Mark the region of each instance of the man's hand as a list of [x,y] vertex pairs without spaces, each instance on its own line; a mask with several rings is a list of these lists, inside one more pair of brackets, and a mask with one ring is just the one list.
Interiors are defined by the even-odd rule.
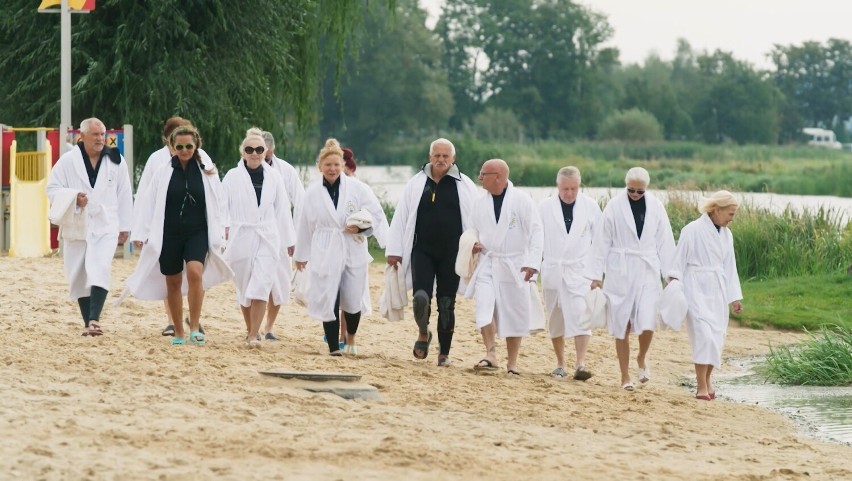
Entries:
[[602,284],[600,280],[594,280],[591,282],[591,286],[590,286],[592,290],[598,288],[602,288]]
[[484,246],[477,241],[474,245],[472,249],[472,253],[475,254],[485,250]]
[[134,241],[133,244],[134,248],[137,249],[142,249],[142,248],[144,244],[142,241]]
[[76,205],[81,208],[85,207],[87,205],[88,201],[87,194],[80,191],[77,195],[76,201]]
[[394,267],[398,267],[401,264],[402,258],[401,256],[387,256],[387,264]]
[[741,302],[737,300],[731,303],[731,307],[734,313],[739,314],[743,309]]
[[306,268],[307,262],[307,261],[302,262],[298,261],[296,261],[295,264],[297,270],[302,271]]
[[530,282],[533,276],[538,272],[536,269],[529,267],[524,267],[520,269],[522,270],[520,271],[524,273],[524,278],[525,282]]
[[121,231],[118,236],[118,243],[120,244],[124,244],[127,240],[129,236],[129,231]]
[[346,233],[353,234],[358,234],[360,230],[357,226],[353,225],[352,226],[348,226],[344,229]]

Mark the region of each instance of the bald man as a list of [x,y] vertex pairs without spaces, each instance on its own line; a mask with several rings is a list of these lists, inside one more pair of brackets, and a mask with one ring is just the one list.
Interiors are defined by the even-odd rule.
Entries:
[[493,159],[484,163],[479,173],[479,180],[487,193],[474,203],[471,223],[478,233],[478,239],[471,252],[480,254],[478,264],[465,293],[466,298],[474,297],[476,302],[476,326],[481,332],[486,350],[484,358],[474,366],[474,370],[497,370],[495,339],[497,334],[506,339],[507,349],[507,373],[511,376],[519,376],[517,364],[522,338],[530,334],[531,327],[538,324],[533,318],[535,312],[541,312],[540,306],[533,310],[533,302],[539,302],[535,280],[542,258],[543,240],[542,224],[536,206],[529,195],[516,189],[509,180],[509,167],[502,159]]

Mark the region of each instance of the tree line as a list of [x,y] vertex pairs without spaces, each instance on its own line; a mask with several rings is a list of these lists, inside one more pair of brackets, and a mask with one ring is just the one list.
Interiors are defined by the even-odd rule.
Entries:
[[[112,127],[127,123],[135,125],[137,149],[143,156],[158,147],[162,122],[172,114],[190,118],[199,126],[210,154],[237,159],[236,146],[248,126],[258,125],[279,135],[283,150],[305,145],[303,164],[320,139],[333,135],[374,163],[394,163],[392,146],[447,135],[468,135],[485,141],[526,142],[545,140],[653,139],[770,144],[795,142],[803,126],[832,128],[843,142],[851,139],[845,123],[852,115],[852,43],[840,39],[774,47],[768,54],[774,68],[762,71],[724,51],[696,52],[685,39],[679,41],[672,61],[651,55],[640,65],[621,65],[617,49],[605,46],[614,33],[605,15],[568,0],[447,0],[437,23],[430,30],[416,0],[365,0],[357,3],[332,0],[245,0],[237,5],[223,0],[188,1],[154,0],[130,2],[103,0],[92,14],[73,17],[73,122],[96,115]],[[0,122],[12,125],[59,125],[59,16],[38,14],[32,0],[11,0],[0,4]]]

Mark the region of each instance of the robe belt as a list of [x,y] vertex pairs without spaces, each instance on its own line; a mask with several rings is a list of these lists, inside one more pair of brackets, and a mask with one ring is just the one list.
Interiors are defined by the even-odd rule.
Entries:
[[638,257],[644,261],[654,270],[659,270],[659,267],[656,263],[656,251],[641,251],[623,248],[612,249],[612,252],[621,256],[621,264],[626,272],[626,257],[629,255]]
[[268,224],[257,222],[259,223],[236,223],[233,231],[230,237],[232,239],[237,239],[241,230],[245,229],[254,230],[259,237],[261,241],[269,245],[276,256],[280,254],[280,246],[276,246],[274,242],[268,237],[268,232],[270,228]]
[[[485,251],[484,255],[489,258],[493,259],[492,263],[497,262],[503,265],[506,269],[506,271],[512,273],[516,266],[510,261],[514,258],[524,256],[525,252],[496,253],[492,251]],[[520,271],[511,276],[517,287],[523,287],[525,283],[521,280]],[[494,270],[492,266],[492,278],[494,278]]]
[[713,266],[687,266],[687,272],[708,272],[716,274],[716,277],[719,283],[720,291],[725,298],[727,298],[727,294],[726,290],[724,286],[725,276],[723,269],[721,267]]
[[339,227],[322,227],[316,229],[313,235],[312,242],[314,250],[317,246],[314,240],[318,234],[326,234],[330,240],[327,250],[321,257],[319,264],[314,272],[321,277],[327,277],[330,273],[329,268],[332,258],[337,258],[343,260],[338,267],[340,270],[345,264],[344,254],[345,256],[345,245],[344,230]]
[[578,268],[582,269],[585,260],[581,257],[580,258],[570,259],[549,259],[542,262],[542,270],[554,268],[553,269],[561,268],[561,276],[564,281],[571,281],[567,276],[571,273],[578,273]]

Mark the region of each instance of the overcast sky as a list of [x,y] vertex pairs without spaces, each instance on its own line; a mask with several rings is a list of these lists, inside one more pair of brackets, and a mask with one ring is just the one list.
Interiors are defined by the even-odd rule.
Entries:
[[[747,61],[760,68],[767,68],[771,65],[765,56],[775,44],[789,45],[811,40],[824,42],[831,37],[852,40],[852,0],[576,0],[607,16],[615,32],[611,44],[619,49],[622,64],[641,62],[653,50],[664,59],[671,59],[676,48],[676,40],[681,37],[687,39],[695,51],[713,51],[717,49],[733,52],[735,58]],[[432,16],[438,15],[444,0],[419,0]]]

